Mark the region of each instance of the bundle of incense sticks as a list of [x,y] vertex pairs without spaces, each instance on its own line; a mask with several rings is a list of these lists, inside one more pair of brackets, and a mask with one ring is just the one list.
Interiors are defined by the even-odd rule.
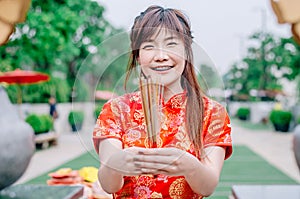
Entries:
[[154,148],[157,147],[157,141],[156,137],[160,130],[161,124],[161,120],[160,122],[161,116],[162,101],[163,91],[163,85],[159,83],[158,79],[154,81],[150,76],[146,77],[141,77],[140,80],[140,87],[142,102],[143,113],[144,113],[147,130],[147,134],[148,142],[150,148]]

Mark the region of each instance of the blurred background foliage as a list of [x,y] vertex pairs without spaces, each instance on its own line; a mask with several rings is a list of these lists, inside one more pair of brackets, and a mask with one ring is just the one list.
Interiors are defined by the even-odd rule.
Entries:
[[[8,43],[0,48],[0,72],[10,71],[18,68],[43,72],[52,76],[49,82],[33,85],[22,86],[23,102],[34,103],[46,103],[50,95],[55,96],[58,102],[81,101],[94,100],[94,90],[112,90],[120,95],[128,58],[129,43],[127,33],[122,29],[114,28],[103,16],[105,9],[95,1],[85,0],[47,0],[43,1],[33,0],[25,22],[17,26],[15,32]],[[248,101],[274,100],[275,95],[283,92],[282,80],[293,82],[297,82],[298,97],[300,100],[300,46],[291,38],[279,38],[270,33],[261,31],[250,35],[247,41],[253,45],[247,47],[246,53],[241,59],[234,63],[223,77],[225,88],[231,91],[231,100]],[[17,103],[17,87],[13,85],[6,88],[12,102]],[[209,78],[202,82],[204,89],[221,84]],[[201,74],[214,74],[212,67],[203,65],[201,69]],[[266,97],[260,97],[256,94],[262,91],[270,94]],[[136,89],[136,85],[132,84],[132,90]]]
[[[268,101],[273,100],[277,94],[284,94],[283,87],[283,81],[296,82],[298,93],[298,99],[300,99],[300,46],[295,42],[293,38],[279,38],[270,33],[258,32],[249,36],[248,40],[252,44],[248,48],[245,56],[240,60],[233,64],[228,72],[224,76],[225,87],[231,89],[232,93],[231,100],[244,101]],[[258,96],[260,91],[264,92],[264,96]]]
[[[103,16],[104,8],[96,2],[88,0],[47,0],[43,1],[33,0],[25,22],[16,26],[15,32],[6,45],[0,47],[0,56],[1,60],[0,67],[1,72],[11,71],[18,68],[43,72],[48,74],[52,77],[49,82],[33,85],[22,86],[23,102],[34,103],[40,103],[47,102],[50,95],[55,96],[58,102],[67,102],[71,100],[82,101],[89,100],[92,96],[89,92],[89,84],[94,84],[98,82],[88,80],[98,79],[97,74],[94,70],[100,67],[102,60],[86,59],[89,56],[97,56],[106,54],[112,49],[96,48],[100,43],[111,36],[123,31],[112,26]],[[106,67],[106,72],[114,76],[109,75],[101,78],[109,82],[124,73],[127,63],[124,58],[116,63],[121,70],[116,73],[116,67]],[[16,104],[17,94],[16,86],[12,85],[6,89],[12,102]],[[74,89],[74,83],[80,69],[80,74],[85,80]],[[118,45],[122,45],[122,41],[119,41]],[[86,67],[82,69],[82,62]],[[111,73],[108,71],[115,71]]]

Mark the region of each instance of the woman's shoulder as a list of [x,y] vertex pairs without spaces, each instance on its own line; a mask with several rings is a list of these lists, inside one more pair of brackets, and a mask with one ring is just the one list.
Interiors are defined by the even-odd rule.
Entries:
[[212,109],[218,110],[223,109],[223,110],[225,109],[225,105],[223,105],[223,103],[217,101],[205,95],[202,97],[205,110]]

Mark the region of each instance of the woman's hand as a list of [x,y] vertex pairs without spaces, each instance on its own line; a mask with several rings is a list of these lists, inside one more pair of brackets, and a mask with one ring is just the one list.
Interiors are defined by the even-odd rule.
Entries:
[[132,147],[121,150],[116,151],[118,152],[113,153],[107,161],[102,163],[106,166],[125,176],[129,176],[145,174],[162,174],[172,176],[184,176],[191,171],[200,163],[199,160],[192,155],[186,152],[176,148],[149,148]]
[[135,147],[130,147],[119,151],[111,155],[111,156],[106,163],[102,163],[107,167],[108,167],[125,176],[131,176],[138,175],[142,174],[141,167],[140,169],[139,165],[136,160],[136,157],[139,156],[138,154],[141,148]]
[[139,171],[143,174],[162,174],[172,176],[184,176],[192,171],[200,164],[201,164],[199,160],[195,157],[187,152],[184,151],[177,148],[135,148],[136,150],[132,160],[133,164],[137,171]]

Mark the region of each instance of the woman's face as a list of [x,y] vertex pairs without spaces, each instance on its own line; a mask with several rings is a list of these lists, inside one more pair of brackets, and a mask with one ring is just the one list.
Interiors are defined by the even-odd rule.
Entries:
[[185,64],[185,56],[184,43],[176,34],[172,34],[171,32],[164,29],[160,29],[158,33],[154,34],[149,40],[142,43],[139,50],[139,54],[138,61],[141,67],[142,72],[147,76],[151,76],[152,79],[158,79],[166,87],[172,92],[176,93],[182,91],[182,88],[180,82],[181,76],[184,70]]

